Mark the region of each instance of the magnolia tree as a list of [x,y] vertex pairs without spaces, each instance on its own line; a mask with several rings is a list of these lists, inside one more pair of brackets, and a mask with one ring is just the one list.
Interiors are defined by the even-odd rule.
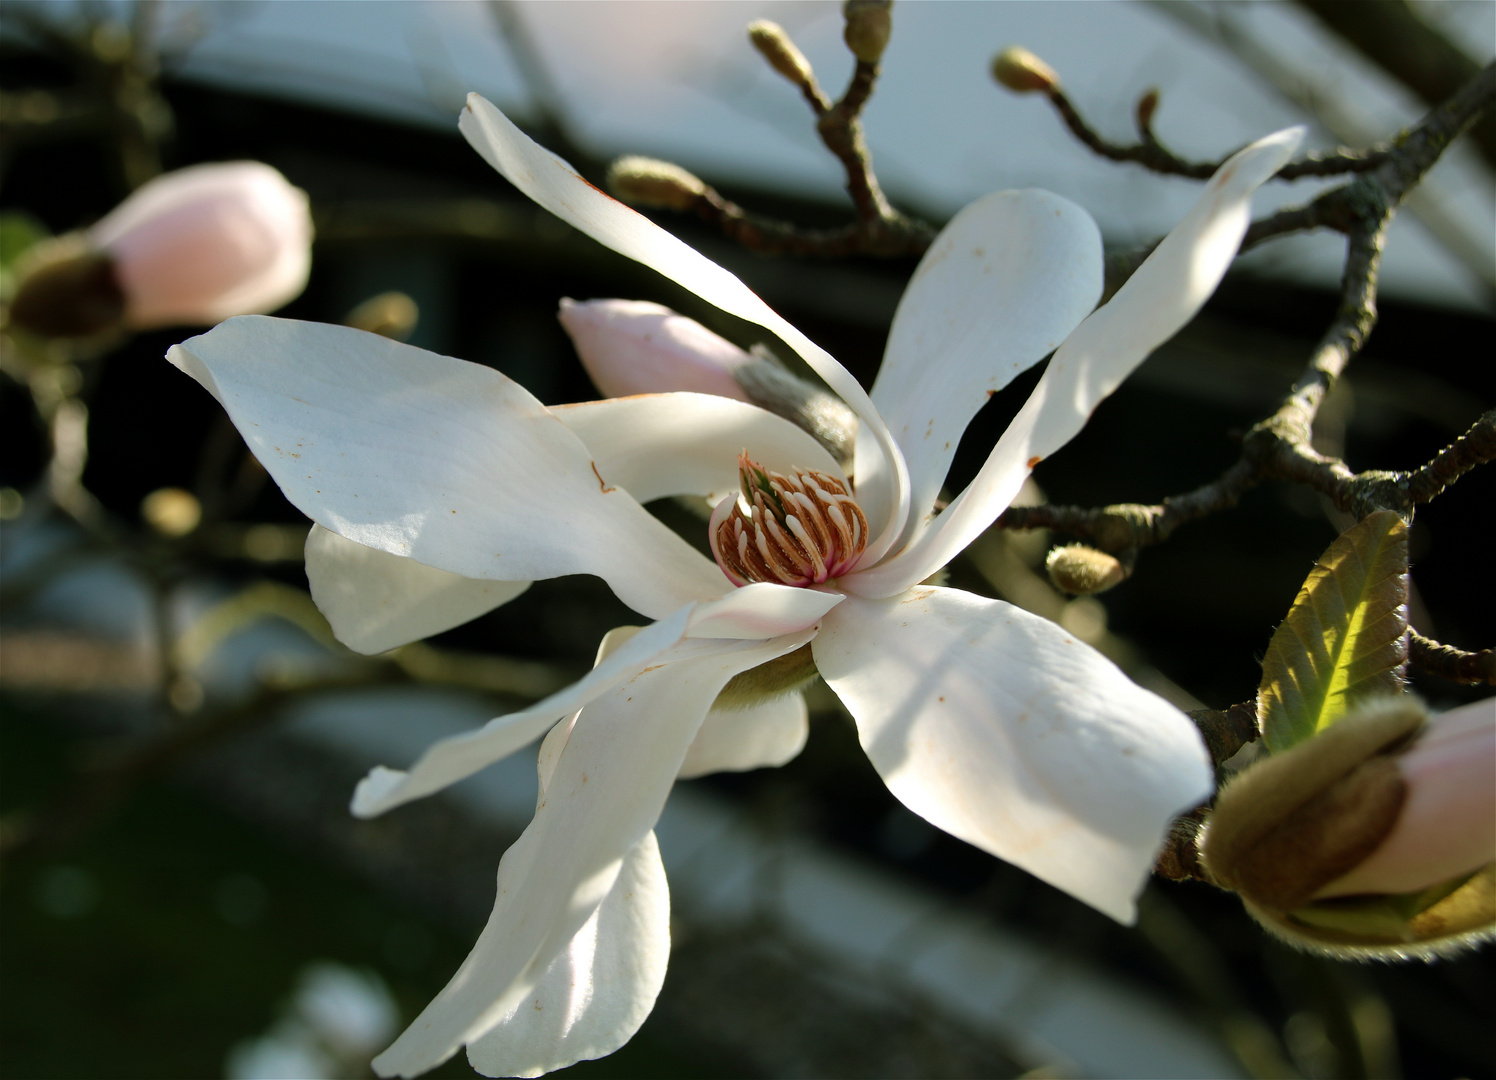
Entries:
[[[1419,469],[1358,472],[1310,447],[1318,407],[1373,328],[1378,267],[1389,222],[1429,168],[1496,100],[1496,69],[1486,68],[1417,124],[1372,147],[1303,153],[1301,128],[1270,132],[1217,162],[1188,162],[1167,150],[1151,128],[1156,92],[1137,104],[1138,143],[1118,146],[1092,132],[1044,61],[1017,47],[995,57],[992,74],[1009,91],[1047,96],[1071,130],[1100,155],[1200,181],[1195,204],[1162,239],[1109,258],[1085,208],[1042,190],[995,191],[936,228],[894,209],[877,182],[860,121],[892,28],[888,3],[849,0],[843,14],[855,74],[833,99],[783,29],[763,21],[748,27],[750,44],[807,99],[821,140],[844,168],[856,218],[842,228],[810,229],[748,211],[676,165],[634,156],[613,163],[607,195],[475,93],[460,114],[461,135],[513,187],[579,232],[773,336],[752,352],[653,302],[555,298],[580,360],[605,398],[549,408],[498,370],[406,346],[389,333],[256,315],[299,291],[307,276],[305,198],[263,165],[191,170],[154,181],[88,234],[91,277],[42,262],[12,293],[9,324],[37,338],[67,338],[68,283],[104,281],[116,327],[234,317],[172,348],[167,358],[215,398],[266,472],[312,524],[304,555],[311,596],[337,640],[356,653],[381,657],[503,607],[540,579],[593,574],[641,618],[598,641],[596,666],[572,685],[368,775],[353,794],[352,813],[369,818],[434,793],[540,741],[535,817],[499,863],[493,912],[465,963],[373,1067],[382,1076],[418,1076],[460,1051],[486,1076],[533,1076],[615,1051],[636,1033],[660,993],[670,947],[668,886],[653,828],[676,779],[786,764],[807,742],[806,686],[820,678],[853,719],[863,751],[894,797],[923,820],[1127,923],[1152,873],[1235,892],[1266,933],[1339,957],[1429,958],[1482,941],[1496,924],[1496,706],[1490,697],[1437,716],[1404,686],[1409,662],[1460,684],[1496,683],[1496,654],[1444,647],[1410,629],[1408,530],[1417,510],[1496,452],[1496,413],[1469,416],[1470,430]],[[1268,481],[1300,485],[1332,502],[1350,525],[1321,556],[1270,642],[1254,700],[1187,714],[1134,681],[1077,634],[1016,604],[945,585],[945,566],[990,530],[1057,530],[1075,540],[1048,553],[1048,577],[1068,595],[1092,595],[1122,584],[1148,549]],[[1242,250],[1317,227],[1347,236],[1341,307],[1281,404],[1243,435],[1239,461],[1205,485],[1154,505],[1014,505],[1031,472],[1078,434],[1100,402],[1202,309]],[[918,256],[870,389],[733,275],[627,204],[696,214],[751,250],[788,256]],[[953,492],[946,483],[963,432],[989,398],[1041,363],[1042,374],[969,483]],[[1264,183],[1306,175],[1345,178],[1304,205],[1253,218],[1253,195]],[[191,495],[160,493],[150,518],[158,534],[185,535],[198,526]],[[644,507],[669,496],[696,510],[688,537]],[[59,507],[98,526],[72,475],[52,492]],[[233,242],[189,237],[189,226],[234,220]]]

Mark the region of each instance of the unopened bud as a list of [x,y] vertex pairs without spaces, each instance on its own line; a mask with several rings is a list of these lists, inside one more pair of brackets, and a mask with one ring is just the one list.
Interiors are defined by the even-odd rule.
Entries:
[[1381,845],[1354,870],[1319,890],[1316,898],[1372,893],[1414,893],[1473,871],[1496,858],[1496,699],[1485,699],[1433,718],[1396,762],[1408,795],[1395,825]]
[[674,164],[645,157],[629,155],[615,160],[609,168],[606,179],[609,190],[620,199],[631,204],[685,211],[692,209],[706,190],[706,185],[696,176]]
[[[1452,799],[1448,788],[1467,784],[1449,775],[1420,795],[1420,773],[1448,772],[1453,758],[1479,758],[1465,770],[1496,772],[1491,753],[1496,736],[1457,719],[1445,733],[1425,725],[1426,713],[1416,698],[1395,696],[1368,701],[1316,735],[1251,765],[1222,790],[1200,846],[1202,862],[1215,881],[1240,893],[1250,914],[1271,931],[1303,947],[1345,955],[1384,956],[1424,955],[1488,934],[1496,923],[1496,869],[1492,866],[1496,781],[1486,777]],[[1430,834],[1446,834],[1430,845]]]
[[1119,584],[1129,576],[1128,567],[1114,555],[1082,544],[1072,544],[1053,549],[1046,558],[1045,566],[1051,581],[1061,591],[1074,595],[1088,595],[1106,591]]
[[109,255],[92,249],[80,234],[39,242],[26,251],[17,272],[19,283],[9,309],[9,323],[30,333],[49,338],[85,338],[118,327],[125,316],[126,297],[119,280],[118,269]]
[[177,538],[188,535],[197,528],[201,520],[201,506],[197,498],[181,488],[162,488],[148,494],[140,505],[141,516],[154,531],[166,537]]
[[843,13],[845,21],[844,40],[849,49],[859,61],[866,63],[877,63],[883,55],[891,34],[891,0],[844,0]]
[[1393,697],[1376,702],[1376,707],[1355,710],[1321,732],[1288,749],[1255,762],[1220,792],[1202,847],[1202,859],[1214,879],[1262,907],[1284,912],[1300,906],[1326,885],[1356,867],[1385,839],[1401,808],[1406,789],[1389,754],[1416,733],[1424,723],[1425,709],[1412,697]]
[[399,341],[407,340],[417,325],[419,318],[419,310],[415,301],[404,292],[392,291],[373,296],[358,305],[344,318],[345,325]]
[[1032,52],[1020,46],[1010,46],[998,54],[992,62],[991,72],[996,81],[1016,93],[1046,92],[1059,88],[1060,82],[1057,73],[1046,63]]
[[563,298],[558,315],[595,385],[607,397],[676,391],[691,391],[744,400],[748,399],[732,373],[752,360],[748,353],[698,323],[655,303],[612,299],[581,302]]
[[806,86],[814,83],[814,75],[810,63],[781,27],[776,23],[766,20],[756,20],[747,27],[750,42],[779,74],[797,86]]
[[125,321],[133,330],[180,324],[212,324],[235,315],[269,312],[301,294],[309,274],[312,225],[307,196],[272,167],[256,161],[194,166],[159,176],[142,186],[88,231],[90,244],[113,258],[126,300]]
[[1139,99],[1135,107],[1135,117],[1136,125],[1140,133],[1146,132],[1150,129],[1152,120],[1160,100],[1160,91],[1156,88],[1150,88]]

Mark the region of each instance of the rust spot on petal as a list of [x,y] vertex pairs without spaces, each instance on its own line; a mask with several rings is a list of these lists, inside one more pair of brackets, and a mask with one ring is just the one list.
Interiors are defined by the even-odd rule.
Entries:
[[616,490],[613,486],[608,485],[603,479],[594,461],[590,463],[593,471],[598,480],[602,493],[606,494]]
[[1042,456],[1032,456],[1027,462],[1027,466],[1031,471],[1042,460]]

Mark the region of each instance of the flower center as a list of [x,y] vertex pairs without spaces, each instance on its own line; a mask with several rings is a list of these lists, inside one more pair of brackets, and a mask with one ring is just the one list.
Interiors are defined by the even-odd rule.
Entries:
[[801,587],[821,583],[850,571],[867,545],[868,527],[865,516],[842,482],[821,472],[796,470],[790,477],[765,469],[743,454],[739,455],[740,493],[724,500],[714,512],[708,532],[713,555],[725,574],[738,586],[760,581]]

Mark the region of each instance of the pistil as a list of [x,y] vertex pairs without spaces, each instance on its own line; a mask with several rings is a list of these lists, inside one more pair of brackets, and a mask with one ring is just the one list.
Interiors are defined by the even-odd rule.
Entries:
[[851,571],[866,546],[868,535],[867,519],[841,480],[814,470],[794,470],[790,476],[766,470],[742,453],[739,457],[740,493],[722,501],[712,516],[709,538],[716,561],[733,583],[770,582],[800,587],[823,583]]

